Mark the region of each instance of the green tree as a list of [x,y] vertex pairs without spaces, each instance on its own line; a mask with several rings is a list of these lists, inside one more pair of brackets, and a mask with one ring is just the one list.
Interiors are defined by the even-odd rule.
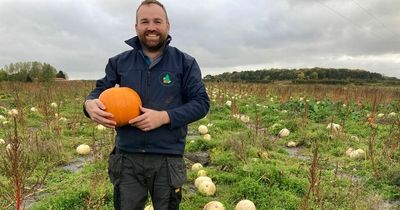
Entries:
[[6,71],[2,70],[0,70],[0,82],[3,81],[9,80],[8,79],[8,75]]
[[304,80],[305,77],[304,72],[300,72],[297,74],[297,78],[300,80]]
[[66,79],[66,76],[63,71],[58,71],[57,75],[56,73],[56,78],[61,78]]
[[56,69],[49,64],[45,63],[43,64],[43,68],[40,75],[39,80],[39,81],[44,82],[48,82],[52,81],[55,77],[57,73]]

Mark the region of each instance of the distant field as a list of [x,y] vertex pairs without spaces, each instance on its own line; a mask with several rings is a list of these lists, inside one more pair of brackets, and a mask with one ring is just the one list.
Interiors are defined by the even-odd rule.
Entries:
[[[235,209],[235,205],[242,199],[251,200],[259,210],[280,209],[400,209],[400,91],[398,87],[385,86],[295,85],[282,82],[275,84],[222,83],[205,83],[211,100],[211,110],[206,117],[190,125],[187,139],[185,160],[187,165],[188,181],[184,184],[181,209],[186,210],[202,209],[210,201],[220,201],[227,209]],[[25,206],[33,209],[113,209],[112,188],[107,175],[107,157],[113,146],[115,131],[100,128],[83,115],[82,106],[85,97],[95,86],[94,81],[63,81],[51,83],[0,83],[0,209],[14,209],[18,206]],[[191,167],[196,162],[202,163],[204,169],[216,187],[216,193],[208,196],[200,192],[193,184],[199,173]],[[87,143],[91,148],[90,155],[82,156],[76,153],[76,146]],[[209,136],[199,133],[199,125],[206,125]]]

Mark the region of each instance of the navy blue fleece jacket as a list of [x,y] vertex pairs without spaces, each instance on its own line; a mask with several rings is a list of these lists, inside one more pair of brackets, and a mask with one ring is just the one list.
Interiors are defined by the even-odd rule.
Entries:
[[133,49],[122,53],[110,58],[106,67],[106,76],[96,81],[96,87],[89,95],[86,99],[94,99],[98,98],[101,92],[118,84],[122,87],[129,87],[135,90],[141,96],[143,107],[158,110],[164,110],[168,113],[170,120],[170,124],[164,125],[151,131],[145,132],[129,125],[116,128],[116,144],[117,148],[129,152],[183,155],[186,141],[187,127],[188,124],[205,116],[209,110],[209,99],[202,81],[200,69],[195,59],[187,54],[169,45],[170,37],[160,59],[151,65],[148,64],[148,59],[144,56],[141,45],[137,37],[135,37],[126,41]]

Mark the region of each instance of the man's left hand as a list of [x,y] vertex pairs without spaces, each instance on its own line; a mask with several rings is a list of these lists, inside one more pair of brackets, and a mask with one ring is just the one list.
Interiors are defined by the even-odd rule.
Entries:
[[135,118],[129,121],[129,124],[142,130],[143,131],[149,131],[159,127],[170,122],[169,116],[167,112],[165,111],[160,111],[149,109],[142,107],[140,107],[140,112],[141,110],[142,114]]

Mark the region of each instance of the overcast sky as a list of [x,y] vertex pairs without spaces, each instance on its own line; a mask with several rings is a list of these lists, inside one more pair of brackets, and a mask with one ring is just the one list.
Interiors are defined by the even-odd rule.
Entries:
[[[233,0],[163,0],[170,19],[172,40],[171,44],[196,58],[202,69],[203,76],[231,71],[284,68],[324,67],[362,69],[400,78],[400,0]],[[0,0],[0,68],[8,64],[23,61],[37,61],[49,63],[58,69],[67,73],[71,79],[98,79],[104,76],[104,69],[108,58],[131,48],[123,42],[134,35],[135,10],[141,1],[129,0]]]

